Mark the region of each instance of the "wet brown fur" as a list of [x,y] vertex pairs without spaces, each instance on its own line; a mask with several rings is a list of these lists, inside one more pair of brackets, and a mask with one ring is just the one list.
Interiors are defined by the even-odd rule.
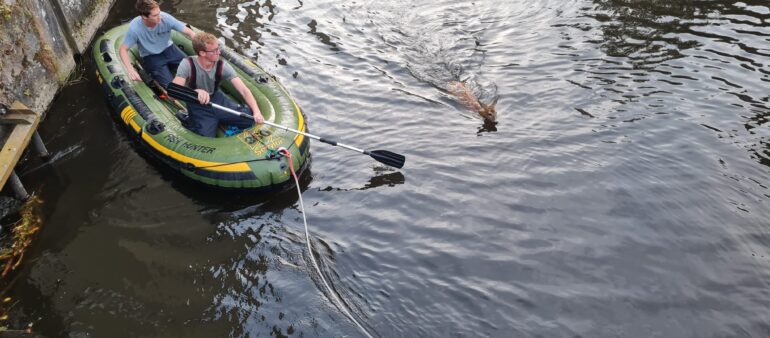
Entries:
[[490,122],[495,122],[497,116],[496,107],[499,97],[497,97],[489,104],[482,103],[465,82],[457,81],[451,81],[448,85],[447,90],[449,93],[457,97],[460,103],[469,109],[478,113],[481,117]]

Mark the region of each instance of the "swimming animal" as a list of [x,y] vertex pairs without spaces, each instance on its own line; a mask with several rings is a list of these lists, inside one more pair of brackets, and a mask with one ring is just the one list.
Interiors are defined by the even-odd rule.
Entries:
[[496,96],[490,104],[486,104],[480,101],[476,94],[473,91],[464,81],[450,81],[447,87],[447,91],[451,94],[457,97],[460,103],[467,108],[478,113],[481,117],[490,122],[496,122],[497,114],[496,105],[500,96]]

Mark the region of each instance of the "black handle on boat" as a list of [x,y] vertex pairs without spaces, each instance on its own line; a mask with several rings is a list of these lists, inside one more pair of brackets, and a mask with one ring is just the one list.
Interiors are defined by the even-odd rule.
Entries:
[[[385,150],[364,150],[340,143],[331,139],[325,138],[310,134],[267,121],[264,121],[265,124],[281,129],[306,136],[334,146],[338,146],[367,155],[380,162],[389,166],[401,169],[405,163],[405,156]],[[171,82],[166,89],[169,96],[190,103],[199,104],[197,92],[189,87],[179,85]],[[224,107],[210,102],[208,105],[226,112],[237,115],[244,118],[252,119],[253,116]]]

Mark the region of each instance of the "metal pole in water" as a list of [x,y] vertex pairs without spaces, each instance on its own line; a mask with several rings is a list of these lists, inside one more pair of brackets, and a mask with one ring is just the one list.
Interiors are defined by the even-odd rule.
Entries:
[[49,156],[50,154],[47,150],[42,140],[42,139],[37,131],[35,131],[32,138],[32,141],[35,148],[38,152],[40,156],[45,157]]
[[9,182],[13,190],[17,197],[23,201],[27,200],[29,196],[20,179],[14,169],[9,177]]

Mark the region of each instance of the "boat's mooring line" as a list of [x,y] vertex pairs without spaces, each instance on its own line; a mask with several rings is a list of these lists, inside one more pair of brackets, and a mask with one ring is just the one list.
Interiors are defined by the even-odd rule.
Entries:
[[360,330],[369,338],[374,338],[355,318],[350,312],[345,304],[341,301],[337,295],[327,282],[324,277],[317,262],[316,261],[312,250],[308,228],[299,180],[294,170],[290,152],[284,148],[279,148],[278,151],[286,156],[293,177],[297,188],[299,199],[301,212],[303,220],[307,247],[309,255],[318,275],[321,279],[332,299],[345,314],[349,319],[353,321]]

